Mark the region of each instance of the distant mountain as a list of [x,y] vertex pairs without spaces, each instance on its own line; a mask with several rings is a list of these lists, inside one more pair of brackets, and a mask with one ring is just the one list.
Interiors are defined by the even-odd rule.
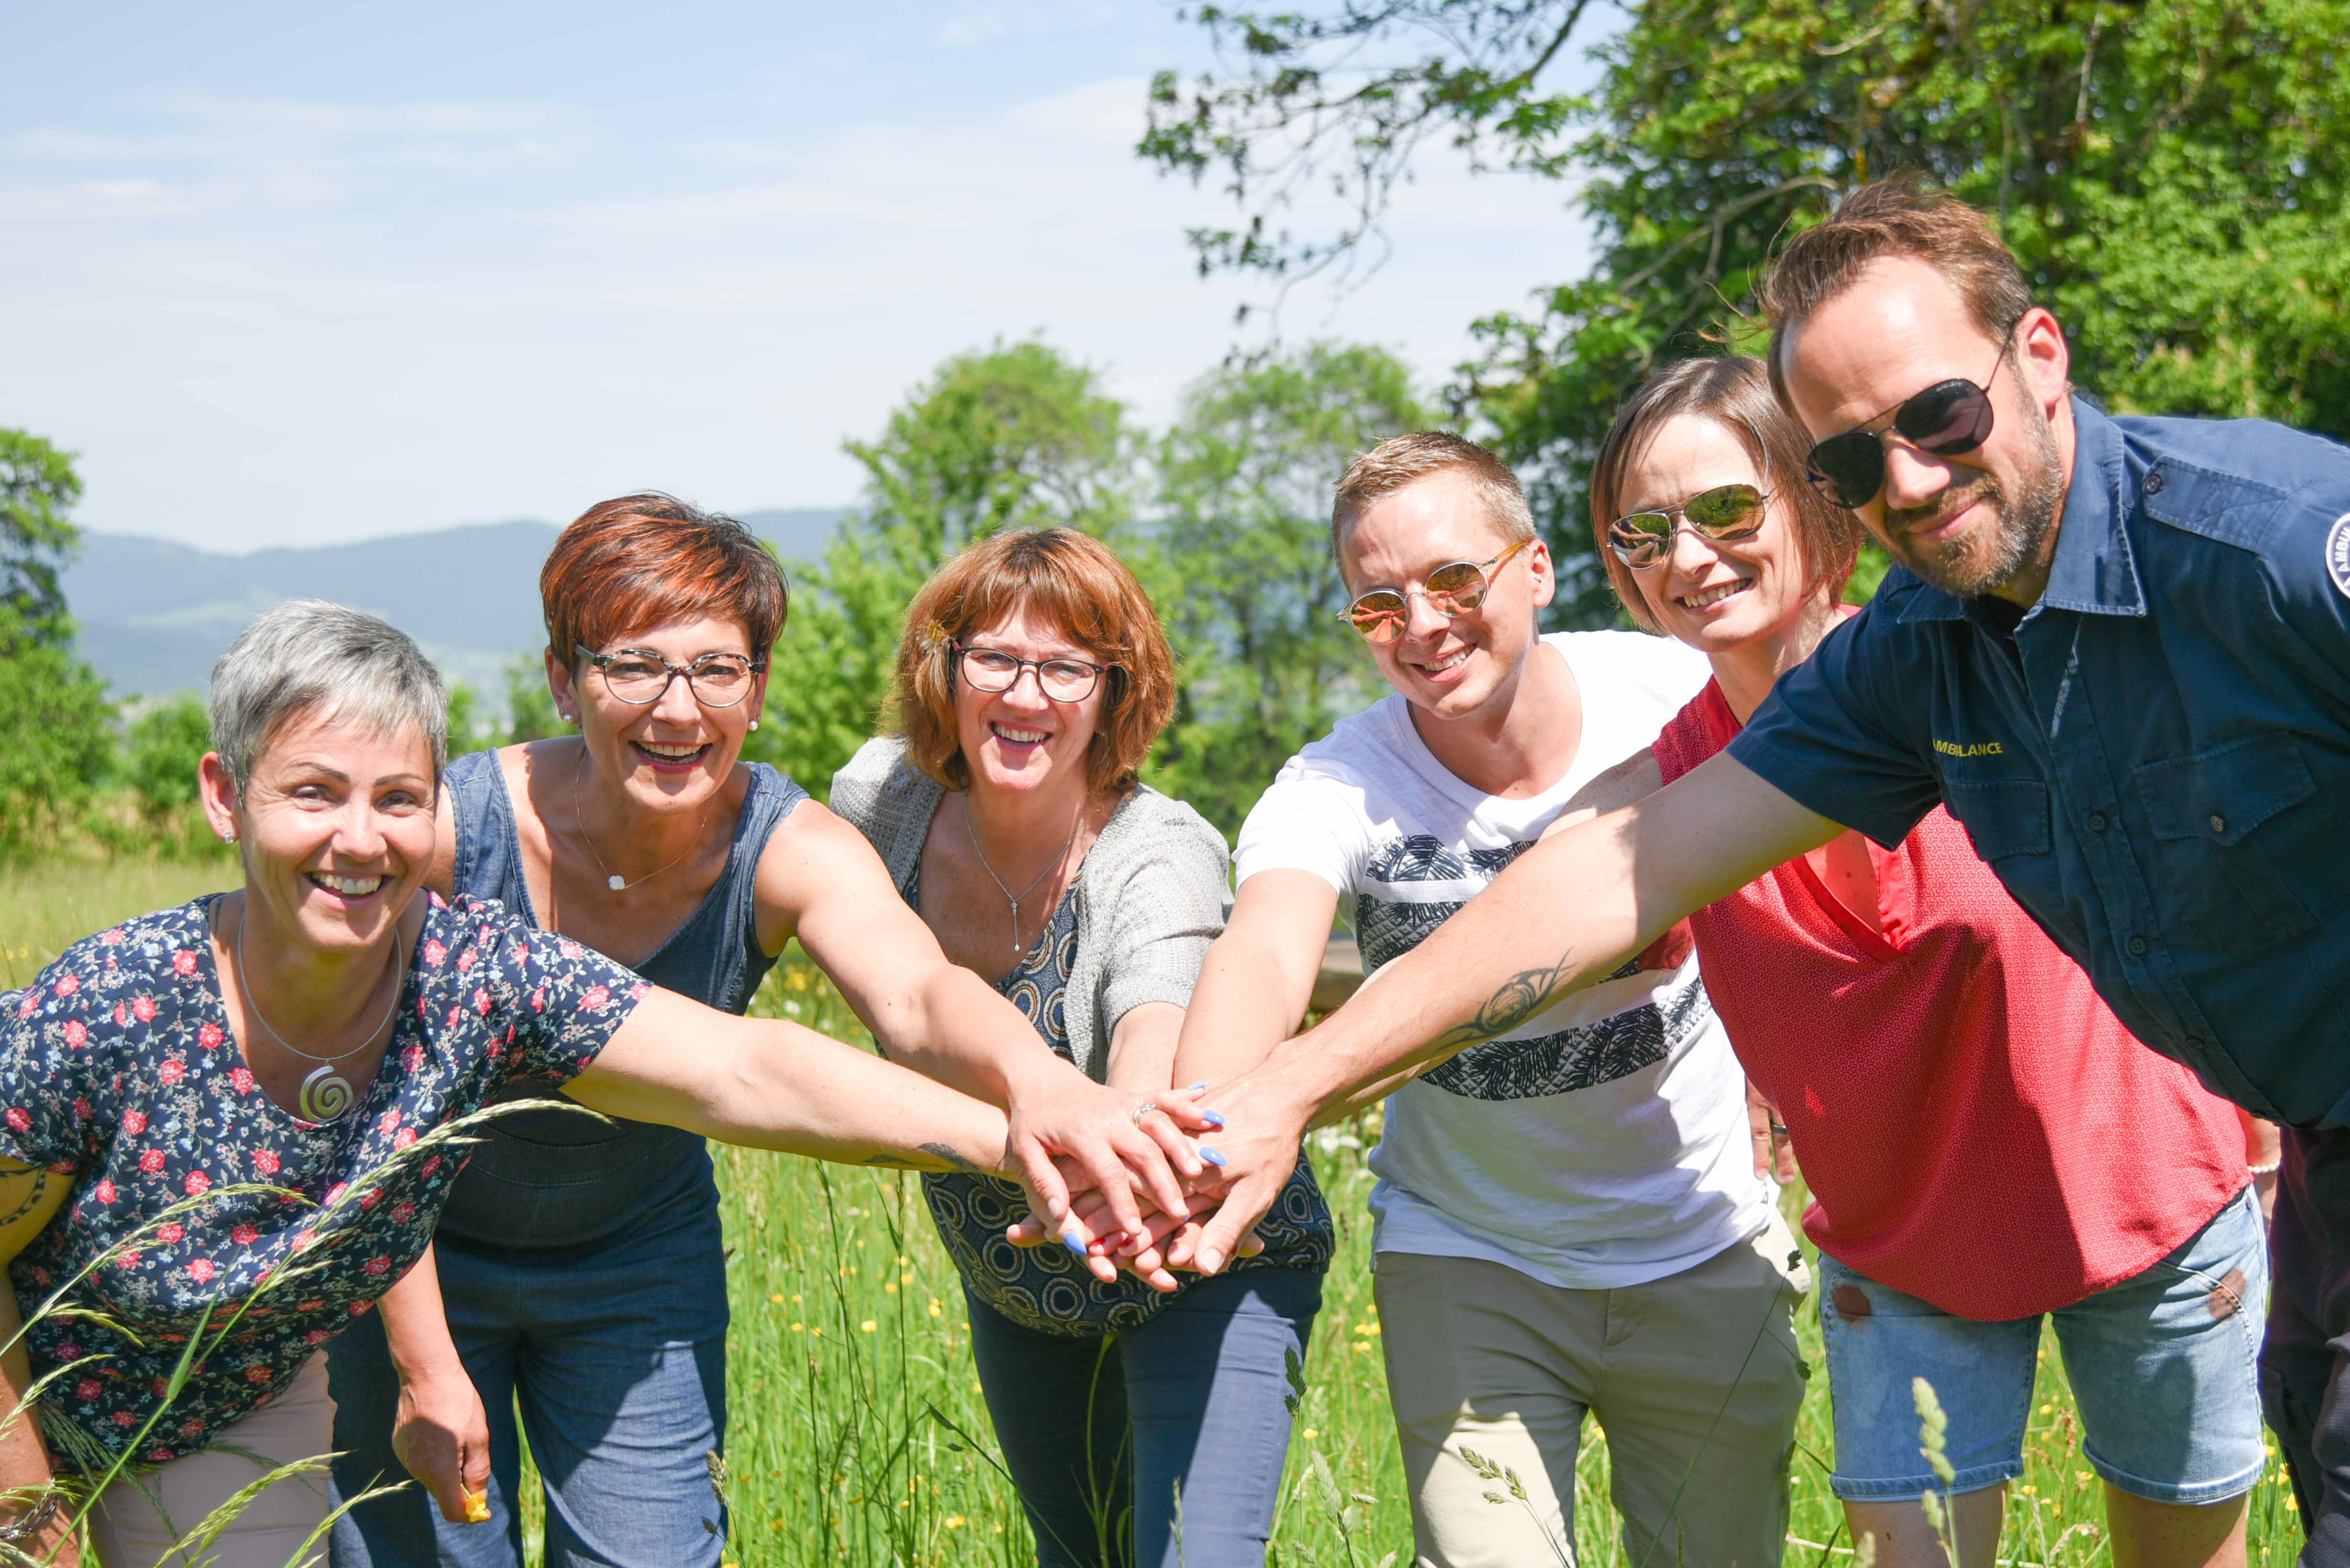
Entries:
[[[79,650],[120,696],[203,691],[211,664],[256,613],[287,598],[317,596],[379,614],[412,636],[451,680],[470,682],[496,702],[505,663],[544,643],[536,578],[557,529],[546,522],[520,520],[308,548],[276,548],[242,555],[221,554],[135,535],[85,533],[79,558],[62,576],[68,604],[78,623]],[[789,561],[818,557],[847,510],[806,508],[745,512],[741,518]]]

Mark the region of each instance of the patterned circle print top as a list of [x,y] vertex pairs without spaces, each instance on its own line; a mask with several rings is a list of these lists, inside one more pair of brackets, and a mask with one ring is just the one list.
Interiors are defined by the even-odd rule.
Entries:
[[[1143,1324],[1173,1298],[1122,1272],[1113,1283],[1098,1282],[1075,1256],[1060,1246],[1017,1247],[1004,1238],[1004,1229],[1029,1212],[1020,1187],[1005,1179],[951,1174],[924,1176],[924,1193],[943,1240],[971,1293],[1008,1319],[1030,1329],[1072,1335],[1095,1335]],[[1066,1016],[1069,979],[1076,967],[1078,936],[1074,878],[1041,940],[996,987],[1032,1023],[1049,1048],[1066,1060],[1072,1056]],[[1232,1268],[1326,1267],[1333,1249],[1332,1223],[1308,1167],[1303,1162],[1257,1229],[1266,1249],[1258,1257],[1237,1261]],[[908,893],[909,903],[919,908],[919,876]]]

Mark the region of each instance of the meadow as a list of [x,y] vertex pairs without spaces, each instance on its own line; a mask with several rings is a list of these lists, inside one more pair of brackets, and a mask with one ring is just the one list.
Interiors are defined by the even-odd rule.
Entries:
[[[728,1562],[744,1568],[1033,1563],[1027,1528],[995,1450],[972,1366],[962,1293],[912,1178],[727,1148],[721,1157],[733,1327],[729,1358],[733,1428],[723,1485],[734,1521]],[[1315,1164],[1338,1216],[1340,1242],[1307,1364],[1270,1562],[1281,1568],[1388,1568],[1410,1563],[1410,1520],[1385,1396],[1381,1329],[1370,1292],[1365,1152],[1377,1137],[1375,1118],[1314,1134]],[[227,884],[229,863],[102,863],[77,859],[0,871],[0,989],[24,985],[68,942],[124,917]],[[2028,1471],[2012,1490],[2000,1563],[2084,1568],[2110,1563],[2095,1478],[2078,1453],[2079,1425],[2051,1338],[2044,1341],[2027,1444]],[[1789,1565],[1851,1561],[1826,1478],[1833,1448],[1815,1318],[1798,1324],[1811,1372],[1793,1467]],[[1591,1425],[1577,1470],[1575,1553],[1585,1568],[1632,1568],[1607,1506],[1608,1446]],[[764,988],[754,1009],[861,1041],[854,1018],[795,950]],[[2301,1545],[2289,1488],[2275,1459],[2252,1497],[2251,1563],[2287,1568]]]

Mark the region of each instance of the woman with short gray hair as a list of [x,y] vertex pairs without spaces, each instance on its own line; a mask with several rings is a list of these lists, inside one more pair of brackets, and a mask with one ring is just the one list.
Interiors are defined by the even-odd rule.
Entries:
[[1002,1112],[791,1023],[737,1019],[660,990],[577,943],[533,929],[495,902],[424,896],[446,739],[440,678],[409,639],[376,618],[318,601],[296,601],[255,620],[214,668],[214,748],[201,765],[207,819],[242,857],[240,888],[135,919],[71,946],[26,989],[0,997],[0,1252],[15,1289],[0,1295],[0,1377],[10,1406],[37,1412],[0,1433],[0,1538],[25,1553],[72,1563],[78,1506],[108,1568],[142,1568],[199,1553],[183,1537],[244,1489],[271,1479],[203,1552],[226,1568],[275,1568],[321,1551],[328,1505],[317,1476],[271,1470],[326,1453],[332,1412],[318,1347],[371,1307],[424,1251],[466,1143],[450,1126],[515,1077],[542,1075],[592,1109],[743,1143],[855,1162],[958,1171],[999,1169],[1007,1135]]

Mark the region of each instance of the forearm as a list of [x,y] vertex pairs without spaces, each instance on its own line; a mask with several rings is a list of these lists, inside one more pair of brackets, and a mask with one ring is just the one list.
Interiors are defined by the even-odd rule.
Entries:
[[439,1286],[435,1249],[429,1245],[416,1264],[380,1299],[378,1308],[392,1364],[404,1385],[450,1376],[469,1377],[447,1325],[444,1302]]
[[[37,1427],[36,1406],[27,1403],[25,1396],[34,1380],[26,1349],[18,1337],[23,1321],[16,1293],[5,1277],[0,1277],[0,1340],[17,1340],[0,1359],[0,1381],[5,1381],[5,1428],[0,1435],[0,1524],[13,1523],[37,1505],[37,1500],[53,1482],[53,1470]],[[63,1516],[36,1541],[19,1543],[36,1558],[64,1529]]]
[[1179,1041],[1186,1015],[1184,1008],[1160,1001],[1133,1007],[1119,1021],[1113,1034],[1104,1082],[1136,1103],[1172,1086]]
[[567,1086],[572,1098],[608,1114],[674,1126],[720,1140],[848,1163],[888,1164],[928,1170],[995,1170],[1003,1158],[1006,1128],[1003,1112],[889,1062],[786,1022],[724,1017],[694,1008],[702,1027],[694,1055],[682,1061],[664,1042],[672,1037],[649,998],[589,1069]]
[[1378,1099],[1466,1047],[1515,1029],[1571,992],[1607,975],[1679,917],[1679,911],[1659,908],[1644,919],[1634,887],[1631,848],[1621,820],[1608,817],[1539,844],[1409,953],[1392,961],[1336,1012],[1273,1053],[1266,1069],[1315,1124],[1335,1120]]
[[1841,826],[1798,805],[1724,753],[1639,803],[1537,843],[1410,952],[1389,963],[1340,1011],[1276,1052],[1266,1066],[1315,1120],[1340,1116],[1468,1046],[1513,1030],[1574,992],[1596,982],[1686,916],[1843,831]]
[[[1303,1022],[1305,1002],[1295,977],[1287,973],[1275,952],[1254,941],[1221,939],[1211,946],[1184,1022],[1171,1075],[1176,1081],[1222,1083],[1259,1066]],[[1304,992],[1310,994],[1311,978],[1306,978]]]
[[969,1096],[998,1107],[1008,1106],[1023,1084],[1041,1075],[1076,1071],[1046,1048],[1034,1028],[1014,1005],[974,972],[941,961],[919,985],[877,1007],[878,1017],[868,1022],[889,1060]]

